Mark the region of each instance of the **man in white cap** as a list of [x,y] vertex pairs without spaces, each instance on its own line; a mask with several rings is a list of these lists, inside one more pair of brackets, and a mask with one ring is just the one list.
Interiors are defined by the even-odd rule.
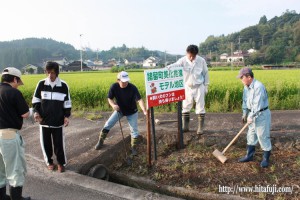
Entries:
[[189,131],[190,112],[193,106],[195,101],[196,105],[195,108],[195,112],[198,116],[198,125],[197,134],[202,135],[204,132],[205,106],[205,96],[208,92],[209,78],[208,70],[206,62],[203,58],[198,55],[198,47],[195,45],[189,45],[186,50],[186,56],[179,59],[176,63],[167,66],[165,67],[169,69],[173,67],[182,67],[183,71],[185,90],[185,100],[183,100],[182,111],[182,116],[183,128],[184,133]]
[[118,122],[119,118],[126,116],[130,128],[131,134],[131,143],[132,155],[137,155],[136,147],[139,134],[138,127],[138,114],[137,101],[145,116],[147,113],[146,108],[139,92],[136,86],[131,83],[129,83],[130,79],[128,73],[123,71],[117,74],[117,82],[111,85],[108,95],[108,101],[110,105],[114,111],[110,117],[106,122],[103,128],[100,133],[99,140],[95,147],[96,150],[100,150],[102,147],[105,139],[108,133],[113,126]]
[[263,151],[263,159],[261,163],[261,167],[265,168],[269,166],[269,159],[271,152],[272,147],[270,137],[271,117],[271,113],[268,107],[268,95],[265,86],[260,82],[254,78],[254,74],[250,68],[242,68],[239,73],[237,77],[241,80],[244,85],[243,98],[243,102],[242,106],[243,112],[242,121],[245,123],[249,123],[249,127],[247,135],[247,153],[245,157],[239,159],[239,162],[248,162],[253,160],[255,151],[255,147],[258,141]]
[[[17,68],[9,67],[3,70],[1,79],[0,90],[0,199],[13,199],[11,200],[32,199],[29,197],[26,198],[22,197],[22,190],[25,179],[26,168],[26,164],[24,152],[24,142],[19,132],[23,124],[23,118],[28,118],[30,114],[29,108],[21,92],[17,89],[19,85],[23,85],[21,78],[21,73]],[[6,184],[9,183],[9,189],[10,197],[6,195]]]

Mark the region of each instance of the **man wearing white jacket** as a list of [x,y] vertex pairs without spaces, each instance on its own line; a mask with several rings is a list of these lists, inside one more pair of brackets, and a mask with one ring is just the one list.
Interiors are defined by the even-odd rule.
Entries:
[[197,134],[203,134],[205,114],[205,96],[208,92],[209,78],[208,70],[206,62],[203,58],[197,55],[199,51],[197,45],[189,45],[186,50],[186,56],[179,59],[176,63],[166,66],[169,70],[172,67],[183,67],[183,71],[185,88],[185,99],[183,102],[182,114],[183,126],[183,131],[185,132],[189,131],[190,111],[193,106],[195,100],[196,104],[196,108],[195,111],[198,116],[198,125]]

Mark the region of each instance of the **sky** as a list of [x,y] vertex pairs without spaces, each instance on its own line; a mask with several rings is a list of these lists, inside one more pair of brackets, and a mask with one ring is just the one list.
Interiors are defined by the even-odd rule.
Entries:
[[198,45],[211,35],[217,36],[237,32],[246,27],[257,24],[261,16],[266,15],[268,20],[275,16],[279,16],[287,10],[294,10],[300,14],[300,0],[199,0],[8,0],[0,0],[0,41],[8,41],[32,37],[41,38],[51,38],[55,40],[73,45],[77,49],[84,47],[89,47],[95,50],[107,50],[114,46],[116,47],[124,44],[128,47],[144,47],[150,50],[156,50],[165,51],[171,54],[184,54],[186,47],[190,44],[194,44]]

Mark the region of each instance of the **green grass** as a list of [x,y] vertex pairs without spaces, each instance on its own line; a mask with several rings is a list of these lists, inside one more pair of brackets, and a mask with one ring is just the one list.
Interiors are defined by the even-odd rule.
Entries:
[[[107,95],[110,85],[116,81],[117,73],[103,72],[85,72],[83,73],[78,72],[74,73],[64,73],[60,74],[60,78],[66,81],[70,88],[72,102],[74,110],[95,111],[97,110],[104,111],[112,110],[107,102]],[[273,110],[300,109],[300,70],[254,70],[255,77],[265,85],[268,91],[270,108]],[[241,110],[241,106],[243,86],[239,79],[235,79],[239,71],[210,71],[210,81],[209,92],[206,97],[206,108],[208,112],[238,112]],[[36,85],[40,79],[45,78],[45,75],[24,75],[22,78],[25,85],[20,88],[27,102],[30,104]],[[137,86],[143,98],[145,98],[145,92],[144,75],[142,71],[138,72],[130,72],[131,82]],[[173,111],[177,109],[176,104],[170,104],[155,108],[155,110],[160,112]]]

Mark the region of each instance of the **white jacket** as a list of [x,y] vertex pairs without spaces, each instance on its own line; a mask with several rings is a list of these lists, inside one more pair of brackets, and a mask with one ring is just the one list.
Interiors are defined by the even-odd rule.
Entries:
[[207,65],[205,60],[201,57],[197,55],[195,59],[192,62],[185,56],[179,59],[176,63],[167,66],[165,67],[169,69],[173,67],[183,67],[183,72],[185,84],[186,84],[191,87],[197,85],[205,84],[203,85],[207,86],[209,83],[209,78]]

